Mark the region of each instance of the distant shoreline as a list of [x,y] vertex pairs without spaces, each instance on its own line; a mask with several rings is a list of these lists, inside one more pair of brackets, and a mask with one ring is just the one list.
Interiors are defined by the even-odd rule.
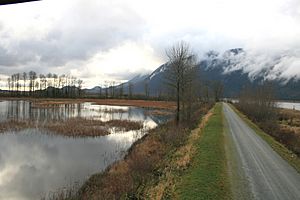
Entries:
[[20,97],[0,97],[0,101],[7,100],[21,100],[30,101],[36,104],[34,105],[37,106],[45,106],[63,104],[74,104],[78,103],[91,102],[100,105],[105,105],[126,106],[132,106],[148,108],[156,108],[174,110],[176,106],[175,102],[169,101],[161,101],[145,100],[141,100],[119,99],[104,99],[82,98],[75,99],[69,98],[40,98]]

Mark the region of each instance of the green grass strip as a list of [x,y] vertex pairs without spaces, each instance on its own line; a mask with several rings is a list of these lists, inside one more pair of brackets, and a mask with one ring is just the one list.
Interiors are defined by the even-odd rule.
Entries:
[[223,121],[222,106],[221,104],[217,104],[214,109],[213,114],[204,128],[202,135],[199,140],[195,143],[196,147],[196,152],[191,165],[183,175],[181,181],[176,189],[179,199],[198,199],[209,200],[211,199],[216,200],[220,199],[224,200],[228,199],[232,199],[232,194],[231,194],[229,177],[228,176],[226,160],[224,144]]
[[231,104],[229,104],[232,109],[251,127],[254,131],[272,147],[275,152],[276,152],[292,166],[300,173],[300,159],[291,151],[284,146],[284,145],[277,141],[271,136],[266,133],[262,130],[255,124],[246,116],[243,114],[236,108]]

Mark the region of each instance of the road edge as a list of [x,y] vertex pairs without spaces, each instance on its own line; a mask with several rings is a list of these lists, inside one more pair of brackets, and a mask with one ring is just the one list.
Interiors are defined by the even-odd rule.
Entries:
[[231,188],[234,200],[250,200],[254,199],[252,192],[251,192],[249,184],[250,184],[245,172],[242,167],[243,165],[241,159],[240,159],[233,139],[230,131],[229,124],[224,111],[224,102],[223,104],[223,122],[225,142],[225,150],[227,162],[228,167],[227,165],[228,172],[230,179]]
[[231,109],[232,108],[235,113],[248,125],[253,129],[256,134],[260,136],[263,140],[269,144],[273,150],[277,153],[285,160],[294,168],[295,168],[298,173],[300,173],[300,158],[298,158],[296,154],[295,154],[284,146],[284,145],[275,140],[273,137],[266,133],[261,129],[245,115],[237,109],[234,105],[230,104],[226,104],[229,105]]

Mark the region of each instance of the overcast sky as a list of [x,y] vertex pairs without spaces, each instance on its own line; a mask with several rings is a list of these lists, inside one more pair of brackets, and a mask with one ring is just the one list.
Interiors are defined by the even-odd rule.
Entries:
[[177,42],[183,40],[189,42],[194,50],[200,57],[207,51],[212,49],[222,52],[230,48],[243,47],[248,53],[247,67],[243,70],[252,72],[259,71],[275,58],[282,57],[269,76],[279,74],[283,77],[295,76],[300,79],[300,0],[187,0],[181,1],[167,0],[44,0],[43,1],[13,5],[0,6],[0,79],[5,80],[5,76],[14,73],[33,70],[39,73],[45,73],[69,74],[83,79],[86,87],[98,85],[105,80],[113,80],[122,81],[132,78],[135,74],[150,72],[167,60],[164,54],[165,49]]

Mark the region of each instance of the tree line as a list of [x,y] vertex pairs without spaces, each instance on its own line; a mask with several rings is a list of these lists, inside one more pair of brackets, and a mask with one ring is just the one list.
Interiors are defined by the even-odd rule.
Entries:
[[82,86],[83,82],[81,79],[77,79],[76,77],[63,74],[62,75],[58,75],[54,73],[49,73],[45,75],[43,74],[38,74],[33,71],[27,72],[13,74],[7,78],[8,94],[11,96],[18,96],[41,97],[78,97],[82,96]]
[[238,104],[238,108],[248,116],[252,120],[257,123],[261,125],[266,132],[271,132],[277,129],[277,117],[275,96],[275,92],[273,86],[271,82],[265,82],[258,86],[245,86],[241,92],[239,98]]
[[[176,103],[176,122],[189,122],[193,116],[193,112],[199,103],[215,102],[219,101],[223,95],[223,83],[219,81],[201,82],[196,66],[198,62],[195,54],[190,47],[188,43],[180,42],[165,51],[169,60],[168,61],[164,81],[166,84],[159,89],[158,96],[154,97],[150,95],[149,83],[145,80],[144,85],[144,94],[135,94],[134,89],[134,84],[130,82],[124,83],[119,83],[115,81],[105,81],[103,85],[99,89],[98,95],[90,94],[83,94],[82,87],[83,81],[73,76],[65,75],[64,74],[60,75],[49,73],[45,75],[43,74],[38,74],[33,71],[13,74],[7,79],[8,91],[8,95],[13,96],[47,97],[65,97],[70,98],[81,97],[110,98],[146,99],[161,100],[174,100]],[[167,89],[164,89],[165,85]]]

